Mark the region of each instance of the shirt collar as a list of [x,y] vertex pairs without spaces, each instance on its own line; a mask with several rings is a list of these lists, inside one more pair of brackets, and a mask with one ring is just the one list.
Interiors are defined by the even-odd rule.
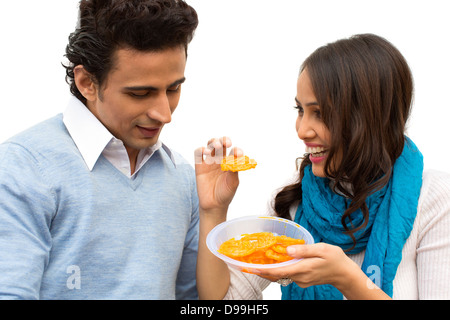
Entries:
[[[68,131],[81,154],[89,170],[92,170],[99,157],[107,146],[113,141],[117,140],[108,130],[90,111],[84,104],[75,97],[71,97],[66,109],[63,114],[63,121]],[[176,168],[176,163],[172,151],[164,144],[158,141],[157,148],[161,147],[168,155]]]

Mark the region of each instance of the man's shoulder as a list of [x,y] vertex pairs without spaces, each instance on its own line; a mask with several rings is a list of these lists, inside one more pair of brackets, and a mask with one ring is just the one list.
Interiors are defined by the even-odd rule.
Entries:
[[62,114],[58,114],[31,127],[11,137],[0,145],[0,149],[16,150],[14,152],[20,152],[20,150],[35,155],[45,155],[50,156],[51,153],[61,151],[64,149],[64,145],[73,145],[73,141],[67,131],[62,120]]
[[49,141],[55,141],[60,135],[64,135],[68,134],[62,121],[62,114],[58,114],[46,120],[42,121],[23,131],[13,136],[3,143],[14,143],[26,146],[28,145],[31,146],[44,143],[48,140]]

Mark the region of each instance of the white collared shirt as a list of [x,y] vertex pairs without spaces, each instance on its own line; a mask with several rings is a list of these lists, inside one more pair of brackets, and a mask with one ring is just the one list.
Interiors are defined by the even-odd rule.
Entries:
[[100,155],[102,155],[121,172],[128,177],[133,179],[137,173],[156,151],[162,147],[167,153],[175,166],[175,162],[172,153],[169,148],[159,141],[154,145],[145,149],[140,150],[137,159],[135,172],[131,175],[131,168],[128,154],[122,141],[114,137],[109,131],[90,111],[83,103],[73,96],[63,114],[63,121],[90,171],[92,170]]

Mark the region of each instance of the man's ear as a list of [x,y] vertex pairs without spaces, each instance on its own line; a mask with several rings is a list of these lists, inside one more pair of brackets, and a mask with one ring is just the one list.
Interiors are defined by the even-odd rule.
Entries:
[[78,89],[83,96],[89,101],[95,101],[97,98],[97,86],[93,80],[95,78],[81,65],[79,65],[74,68],[74,77],[75,83]]

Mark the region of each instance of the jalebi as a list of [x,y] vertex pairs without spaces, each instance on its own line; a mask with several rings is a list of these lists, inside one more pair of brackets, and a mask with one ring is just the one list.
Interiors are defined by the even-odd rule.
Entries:
[[231,172],[243,171],[251,169],[256,167],[257,163],[254,159],[251,159],[247,156],[243,156],[237,157],[233,155],[232,155],[222,159],[221,168],[222,171],[233,171]]
[[244,234],[238,241],[234,238],[224,241],[217,251],[233,259],[248,263],[261,264],[272,264],[292,260],[293,258],[286,254],[286,248],[291,245],[303,244],[306,242],[302,239],[295,239],[284,235],[280,236],[276,236],[270,232],[258,232],[260,233]]

